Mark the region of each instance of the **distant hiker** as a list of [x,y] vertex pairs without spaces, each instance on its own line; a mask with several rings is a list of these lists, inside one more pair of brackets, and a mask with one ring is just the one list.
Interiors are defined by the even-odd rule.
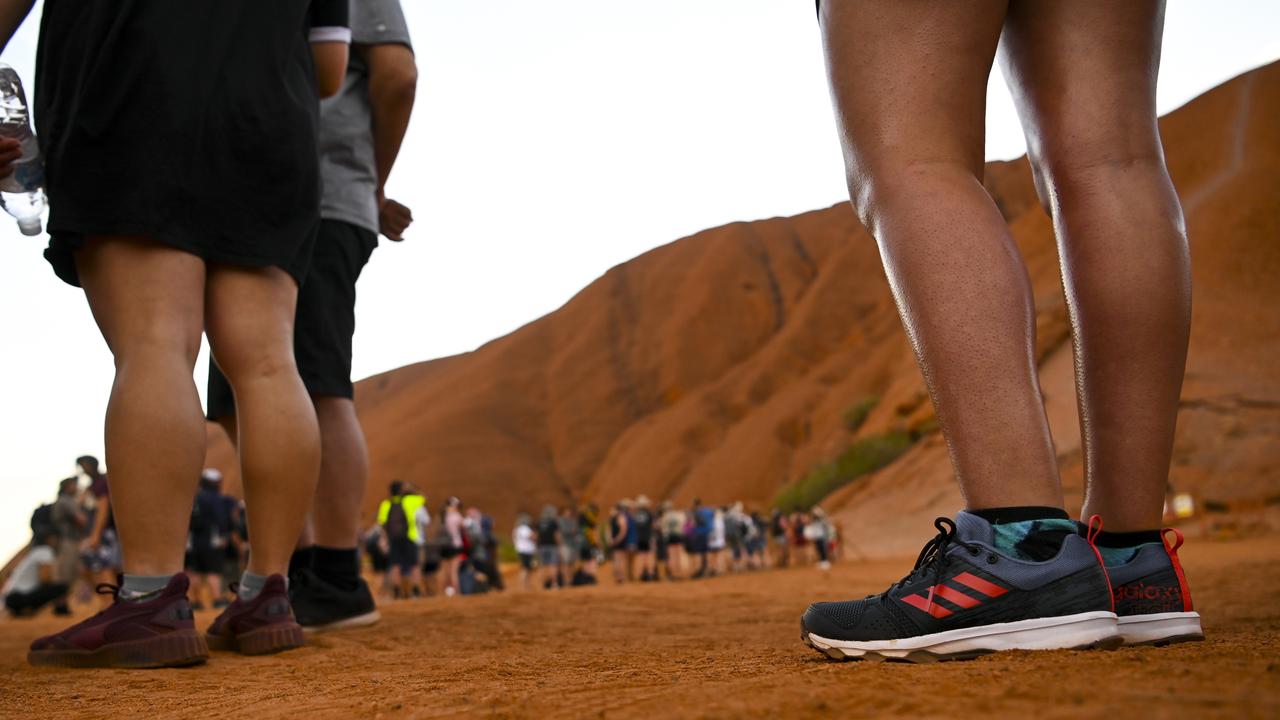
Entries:
[[58,561],[55,547],[59,541],[57,530],[51,527],[42,527],[41,532],[0,591],[5,608],[16,617],[30,616],[46,605],[66,596],[68,585],[59,581],[57,574]]
[[636,563],[639,567],[638,577],[641,582],[658,581],[655,554],[655,530],[656,518],[652,511],[649,498],[642,494],[637,497],[632,518],[635,531],[635,555]]
[[440,536],[442,541],[440,550],[442,559],[441,572],[441,594],[447,597],[451,597],[459,593],[459,572],[465,551],[464,536],[464,518],[461,511],[462,502],[456,497],[449,497],[444,505]]
[[620,584],[627,581],[631,561],[632,551],[628,541],[633,532],[625,500],[617,502],[610,515],[609,522],[609,550],[615,581]]
[[208,593],[210,605],[223,608],[227,603],[223,595],[223,566],[227,559],[225,547],[231,533],[231,521],[227,514],[227,506],[221,493],[222,473],[211,468],[202,472],[191,521],[190,535],[193,581],[189,594],[192,598],[192,609],[202,609],[204,593]]
[[[101,472],[98,460],[92,456],[80,456],[76,461],[79,470],[89,480],[87,498],[92,504],[89,530],[80,544],[81,559],[88,572],[90,584],[114,584],[121,569],[121,559],[107,474]],[[113,598],[108,595],[98,595],[103,606],[109,606]]]
[[685,516],[683,512],[679,511],[671,501],[664,501],[660,509],[657,533],[659,542],[657,560],[661,569],[668,579],[675,579],[685,574],[685,559],[684,534]]
[[421,576],[418,537],[417,512],[425,503],[423,496],[408,490],[402,481],[396,480],[389,485],[390,496],[381,503],[378,512],[378,521],[387,537],[389,562],[388,580],[395,598],[410,598],[413,594],[413,588],[420,586]]
[[57,556],[57,569],[55,582],[67,586],[67,594],[55,602],[54,613],[62,615],[70,614],[69,600],[72,588],[81,575],[80,543],[88,528],[89,520],[81,508],[79,496],[79,477],[73,476],[60,481],[57,499],[50,508],[48,524],[43,531],[54,530],[58,539],[55,548]]
[[698,560],[698,567],[691,576],[696,579],[705,577],[713,572],[708,565],[708,557],[710,546],[710,539],[714,523],[715,513],[714,509],[703,505],[700,500],[695,498],[689,520],[689,552]]
[[547,504],[543,509],[536,528],[536,535],[540,573],[540,582],[543,589],[553,589],[561,587],[564,583],[564,579],[559,575],[560,561],[560,527],[556,509],[553,505]]
[[817,555],[818,567],[823,570],[829,570],[831,566],[830,557],[830,543],[833,538],[833,532],[824,510],[820,507],[815,506],[812,510],[812,518],[806,527],[805,533],[806,539],[812,543]]
[[790,560],[790,533],[788,517],[778,508],[773,508],[768,525],[768,532],[772,556],[770,560],[771,565],[777,567],[787,567]]
[[597,582],[599,548],[600,548],[598,509],[593,502],[580,509],[578,514],[579,544],[579,556],[580,566],[577,576],[583,579],[583,584],[593,584]]
[[531,578],[534,560],[537,550],[536,535],[531,525],[531,521],[528,515],[522,513],[517,518],[513,533],[513,545],[520,562],[520,585],[525,590],[530,590],[532,586]]
[[558,518],[560,543],[559,547],[560,557],[560,563],[558,567],[558,584],[562,587],[571,583],[579,561],[578,553],[579,535],[579,530],[577,513],[570,506],[565,506],[560,509]]

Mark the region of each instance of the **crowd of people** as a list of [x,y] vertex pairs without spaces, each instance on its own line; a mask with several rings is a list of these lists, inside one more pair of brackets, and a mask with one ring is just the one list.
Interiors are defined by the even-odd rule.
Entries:
[[693,579],[766,568],[810,563],[827,570],[840,549],[841,533],[821,508],[794,513],[747,511],[742,503],[715,507],[697,500],[686,510],[668,501],[655,506],[645,495],[616,502],[604,517],[594,502],[577,507],[545,505],[537,516],[521,512],[514,521],[510,545],[504,548],[491,515],[452,496],[433,513],[423,492],[409,484],[395,480],[379,507],[376,521],[364,532],[362,545],[368,570],[375,575],[385,600],[416,597],[468,595],[506,589],[502,561],[518,560],[516,585],[524,590],[597,585],[600,565],[610,563],[614,583]]
[[[49,605],[56,615],[71,615],[73,604],[89,605],[98,586],[116,584],[123,565],[110,499],[107,476],[94,456],[82,456],[76,460],[77,473],[60,481],[54,501],[39,505],[31,515],[32,544],[23,558],[14,568],[0,593],[11,616],[28,616]],[[191,513],[184,567],[193,580],[190,590],[193,609],[225,608],[235,596],[231,590],[242,572],[248,553],[248,534],[243,501],[222,492],[222,474],[214,468],[203,471]],[[113,596],[104,593],[98,602],[105,607]]]
[[705,578],[726,573],[813,562],[826,570],[839,544],[840,534],[821,508],[788,514],[775,508],[768,516],[746,510],[743,502],[717,507],[695,499],[687,510],[668,500],[655,506],[647,496],[617,501],[602,521],[594,503],[577,510],[546,505],[536,523],[526,515],[519,516],[513,534],[514,544],[521,561],[521,584],[530,587],[535,561],[538,569],[537,585],[547,588],[594,583],[597,564],[609,560],[616,583]]
[[[716,507],[697,500],[686,510],[668,501],[655,506],[645,495],[615,503],[604,518],[594,502],[579,507],[546,505],[536,518],[523,512],[516,517],[509,547],[504,548],[492,515],[451,496],[433,513],[424,493],[408,483],[393,481],[361,543],[365,569],[375,577],[384,601],[421,597],[467,595],[504,590],[503,561],[518,561],[517,586],[523,590],[597,585],[600,565],[610,563],[614,583],[691,579],[804,563],[827,569],[840,548],[840,533],[821,508],[787,514],[775,508],[770,514],[746,510],[743,503]],[[77,459],[78,474],[60,481],[55,501],[40,506],[32,515],[32,546],[4,587],[4,603],[13,616],[27,616],[50,604],[56,614],[71,614],[70,603],[89,604],[97,584],[114,582],[121,566],[105,475],[94,457],[86,456]],[[243,501],[222,491],[222,473],[208,468],[201,475],[189,527],[185,567],[192,580],[189,592],[193,609],[227,607],[248,555],[249,541]]]

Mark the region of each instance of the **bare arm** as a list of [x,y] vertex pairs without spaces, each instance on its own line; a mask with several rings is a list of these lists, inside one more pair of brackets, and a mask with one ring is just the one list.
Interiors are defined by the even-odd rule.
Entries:
[[349,45],[344,42],[313,42],[311,46],[317,78],[320,97],[325,98],[335,95],[341,88],[346,73],[349,56]]
[[0,0],[0,52],[4,49],[18,28],[26,18],[34,4],[34,0]]
[[368,67],[369,77],[369,97],[372,113],[372,128],[378,176],[378,191],[380,200],[387,180],[398,155],[410,118],[416,95],[417,71],[414,55],[411,49],[401,44],[380,44],[357,47]]

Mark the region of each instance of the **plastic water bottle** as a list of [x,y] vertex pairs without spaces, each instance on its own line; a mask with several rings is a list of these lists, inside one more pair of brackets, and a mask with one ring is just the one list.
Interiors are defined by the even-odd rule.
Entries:
[[0,205],[17,220],[19,228],[24,235],[33,236],[42,232],[41,220],[45,204],[45,197],[42,189],[44,184],[44,165],[35,136],[31,129],[29,111],[21,81],[16,71],[6,64],[0,63],[0,137],[12,138],[21,141],[23,155],[12,165],[13,173],[0,181]]

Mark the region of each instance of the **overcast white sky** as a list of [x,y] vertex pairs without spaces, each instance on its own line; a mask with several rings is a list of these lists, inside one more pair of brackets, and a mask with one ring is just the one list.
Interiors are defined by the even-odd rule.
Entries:
[[[357,378],[429,358],[469,351],[562,305],[606,270],[660,244],[727,222],[799,213],[845,200],[843,172],[827,91],[812,2],[772,0],[543,0],[404,0],[421,74],[415,115],[388,193],[412,207],[418,220],[401,246],[384,242],[361,279],[354,364]],[[0,408],[0,564],[26,540],[31,509],[54,496],[56,480],[70,474],[78,454],[103,454],[102,419],[113,373],[111,360],[79,291],[56,280],[40,254],[46,239],[22,237],[8,217],[0,213],[0,376],[7,385]],[[1159,96],[1162,114],[1232,76],[1280,57],[1280,3],[1264,0],[1170,0]],[[988,158],[1012,158],[1025,151],[1019,126],[997,70],[989,91]],[[39,5],[0,59],[16,67],[32,89]],[[203,353],[195,377],[203,379],[206,367]]]

